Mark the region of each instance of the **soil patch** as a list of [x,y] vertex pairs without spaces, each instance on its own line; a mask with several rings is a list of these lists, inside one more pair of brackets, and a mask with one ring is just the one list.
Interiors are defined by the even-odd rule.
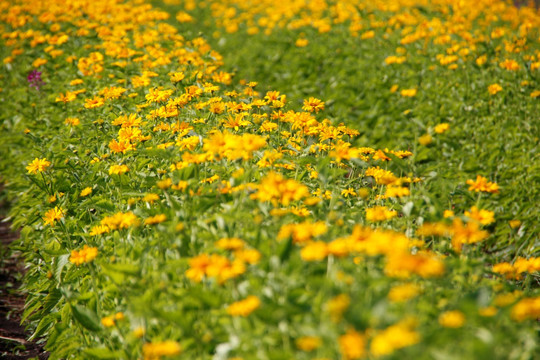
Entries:
[[27,341],[30,335],[20,323],[22,313],[24,308],[25,296],[18,291],[21,284],[21,279],[24,273],[24,268],[22,260],[16,252],[10,251],[9,246],[12,242],[18,238],[18,233],[11,231],[9,222],[0,217],[0,238],[1,242],[0,249],[0,358],[6,360],[47,359],[48,355],[43,349],[43,344]]

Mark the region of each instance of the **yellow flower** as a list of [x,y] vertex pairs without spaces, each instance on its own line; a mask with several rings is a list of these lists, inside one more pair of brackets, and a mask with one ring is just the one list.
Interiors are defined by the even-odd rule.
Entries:
[[399,179],[394,175],[391,171],[382,169],[381,168],[377,166],[378,167],[371,167],[366,170],[365,175],[366,176],[372,176],[375,180],[377,184],[384,185],[388,185],[397,183]]
[[514,229],[520,226],[522,221],[514,219],[516,220],[511,220],[510,219],[509,224],[512,229]]
[[309,44],[309,40],[308,40],[304,38],[300,38],[296,40],[295,45],[295,46],[300,47],[305,47]]
[[299,338],[295,341],[297,348],[301,350],[306,352],[310,352],[320,347],[322,343],[321,339],[319,337],[315,336],[304,336]]
[[483,55],[479,57],[475,61],[478,66],[481,66],[485,64],[487,60],[487,56],[485,55]]
[[28,174],[36,174],[36,173],[45,171],[51,164],[46,158],[41,159],[37,158],[36,158],[25,168],[28,170]]
[[62,93],[60,93],[58,97],[56,97],[55,101],[58,102],[62,102],[65,104],[72,101],[76,99],[76,94],[72,92],[66,92],[65,95]]
[[88,247],[88,245],[84,245],[84,246],[81,250],[77,251],[78,250],[73,250],[69,259],[70,262],[76,265],[82,265],[80,264],[88,263],[92,261],[97,257],[98,253],[98,249],[95,247]]
[[420,341],[420,336],[414,329],[414,323],[409,320],[404,320],[376,334],[371,341],[370,348],[370,353],[376,357],[388,355],[399,349],[414,345]]
[[503,88],[498,84],[493,84],[488,86],[488,92],[492,95],[494,95],[503,90]]
[[115,325],[115,321],[114,316],[110,315],[112,316],[107,316],[102,318],[101,321],[102,325],[106,327],[111,327]]
[[129,228],[130,226],[134,226],[138,225],[139,221],[136,215],[131,212],[121,213],[123,212],[119,212],[113,215],[103,218],[100,223],[101,225],[106,227],[110,230],[123,229]]
[[277,204],[278,202],[287,207],[292,201],[298,201],[305,197],[309,196],[309,191],[306,186],[292,179],[285,179],[281,174],[270,172],[266,177],[262,179],[260,185],[258,185],[258,192],[251,195],[251,199],[256,199],[260,201],[271,201]]
[[430,134],[426,134],[422,136],[418,138],[418,140],[421,145],[426,146],[432,143],[433,139],[431,135]]
[[408,278],[413,274],[417,274],[424,278],[437,277],[442,275],[445,271],[444,263],[435,255],[429,252],[418,252],[417,254],[399,253],[391,253],[388,255],[384,271],[387,276],[401,278]]
[[492,306],[487,306],[489,307],[481,308],[478,311],[478,312],[480,316],[487,317],[491,317],[495,315],[496,315],[497,311],[498,311],[497,308],[496,308]]
[[81,79],[75,79],[71,81],[70,84],[72,86],[79,85],[83,83],[83,80]]
[[304,101],[302,109],[309,112],[315,112],[317,113],[325,108],[325,103],[320,100],[313,97],[308,98],[310,99],[304,100]]
[[521,257],[520,257],[515,261],[514,265],[515,271],[518,273],[528,272],[529,273],[534,273],[540,271],[540,257],[532,257],[528,259]]
[[397,216],[397,212],[394,210],[388,210],[388,208],[384,206],[374,206],[376,207],[366,209],[366,219],[369,221],[374,222],[383,221],[391,219],[396,216]]
[[456,218],[453,222],[452,229],[452,245],[455,251],[461,251],[462,244],[470,244],[482,241],[486,239],[489,235],[488,231],[482,230],[481,231],[478,222],[474,221],[470,221],[464,226],[460,218]]
[[449,128],[450,127],[448,123],[442,123],[435,126],[434,131],[439,134],[441,134],[447,131]]
[[516,321],[520,322],[528,319],[533,320],[537,320],[540,316],[540,296],[533,298],[525,298],[521,300],[516,304],[512,307],[511,314],[511,318]]
[[178,82],[182,81],[185,77],[185,76],[183,72],[175,72],[171,74],[170,73],[170,78],[171,82]]
[[245,243],[242,239],[236,238],[223,238],[221,239],[215,243],[216,247],[217,247],[224,250],[239,250],[245,247]]
[[358,195],[357,194],[354,190],[354,189],[350,187],[347,189],[345,189],[341,191],[341,195],[345,197],[354,196]]
[[243,260],[237,259],[231,261],[226,257],[215,254],[209,256],[206,254],[202,254],[188,260],[190,268],[186,272],[186,277],[196,282],[201,282],[204,277],[212,278],[216,278],[220,284],[230,279],[237,277],[246,271],[246,266]]
[[504,61],[499,64],[500,67],[510,71],[516,71],[520,69],[520,67],[518,63],[514,60],[509,59],[505,59]]
[[112,165],[109,169],[109,175],[115,174],[117,175],[121,175],[129,171],[129,168],[125,165]]
[[92,193],[92,189],[91,187],[87,187],[83,189],[80,194],[81,197],[85,197]]
[[365,335],[359,333],[352,328],[347,331],[347,333],[339,337],[339,343],[340,351],[342,355],[345,360],[351,360],[363,358],[365,354],[366,339]]
[[104,98],[96,96],[97,97],[95,97],[91,99],[87,99],[86,98],[84,107],[88,109],[91,109],[103,106],[104,104]]
[[492,223],[495,221],[494,216],[494,212],[492,211],[480,209],[480,210],[475,206],[474,206],[470,209],[470,213],[469,211],[465,211],[464,215],[472,219],[477,221],[481,224],[483,225],[487,225]]
[[364,199],[368,197],[370,192],[368,188],[360,188],[358,191],[358,196]]
[[181,11],[177,13],[176,18],[178,22],[182,23],[186,23],[193,22],[193,17],[187,13],[183,11]]
[[413,298],[417,296],[420,292],[420,287],[413,283],[404,283],[406,284],[397,285],[391,288],[387,298],[392,302],[403,302]]
[[142,199],[142,201],[144,201],[148,203],[152,204],[156,201],[159,200],[159,195],[154,193],[147,193]]
[[381,197],[383,198],[402,197],[410,195],[410,190],[408,189],[410,188],[391,185],[389,185],[386,190],[385,194]]
[[42,65],[46,64],[48,62],[47,60],[42,58],[37,58],[39,59],[34,60],[32,64],[32,67],[36,68],[41,66]]
[[80,120],[77,118],[66,118],[65,120],[65,124],[67,125],[76,126],[80,124]]
[[438,319],[439,324],[445,327],[450,328],[458,328],[462,327],[465,323],[466,319],[465,320],[465,316],[461,311],[455,310],[453,311],[447,311],[441,314]]
[[372,30],[365,32],[361,35],[361,39],[369,39],[374,37],[375,36],[375,32]]
[[43,218],[44,222],[50,226],[54,226],[56,221],[62,219],[64,216],[64,210],[60,208],[56,207],[53,209],[49,209],[45,214]]
[[335,323],[338,323],[342,318],[344,313],[350,305],[351,301],[350,297],[346,294],[341,294],[329,300],[326,304],[326,309],[330,315],[331,320]]
[[145,327],[139,326],[133,330],[133,335],[137,338],[142,338],[146,332],[144,328]]
[[196,282],[201,282],[205,276],[207,271],[208,266],[209,266],[211,261],[210,257],[206,254],[202,254],[188,260],[190,268],[186,272],[186,277]]
[[474,180],[470,179],[466,181],[466,184],[470,186],[468,190],[471,191],[479,192],[498,193],[499,191],[499,187],[496,183],[490,182],[486,178],[479,175],[478,174],[476,180]]
[[261,303],[258,297],[254,296],[249,296],[245,299],[237,302],[235,302],[228,306],[227,313],[233,316],[239,316],[246,317],[258,308],[259,308]]
[[96,225],[91,228],[89,235],[91,236],[95,236],[107,233],[111,230],[108,226],[102,225]]
[[329,252],[328,246],[325,242],[319,241],[311,242],[306,245],[302,249],[300,253],[301,257],[304,261],[318,261],[322,260],[327,256]]
[[389,56],[385,59],[385,63],[389,65],[394,64],[401,64],[405,62],[406,61],[406,57],[402,56],[395,56],[391,55],[393,56]]
[[164,222],[167,218],[166,215],[162,214],[158,214],[158,215],[153,216],[145,219],[144,224],[147,225],[152,225]]
[[234,252],[234,255],[236,259],[249,264],[257,264],[260,260],[261,256],[260,252],[254,249],[242,249]]
[[157,187],[163,190],[165,190],[171,187],[172,185],[172,180],[171,178],[168,178],[161,180],[156,183]]
[[411,89],[404,89],[400,91],[401,96],[406,97],[413,97],[417,95],[417,89],[413,88]]
[[514,293],[504,293],[496,296],[493,302],[494,305],[498,307],[505,307],[515,302],[519,296],[520,294],[516,292],[512,292]]
[[165,356],[170,356],[177,355],[181,353],[181,347],[176,341],[168,340],[164,341],[144,344],[142,349],[144,360],[158,360]]

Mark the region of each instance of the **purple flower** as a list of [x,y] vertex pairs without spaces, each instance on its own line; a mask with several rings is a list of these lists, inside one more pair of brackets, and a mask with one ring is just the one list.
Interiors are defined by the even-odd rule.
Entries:
[[29,82],[29,86],[34,88],[39,91],[41,86],[45,83],[43,81],[41,78],[41,74],[43,73],[36,70],[34,70],[29,73],[27,77],[27,81]]

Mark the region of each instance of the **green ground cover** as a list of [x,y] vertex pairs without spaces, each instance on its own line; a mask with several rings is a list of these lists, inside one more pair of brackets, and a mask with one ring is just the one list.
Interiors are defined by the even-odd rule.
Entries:
[[538,351],[539,286],[538,153],[540,77],[539,14],[530,8],[515,9],[507,2],[480,0],[475,8],[462,1],[292,1],[283,4],[226,0],[177,3],[69,0],[45,2],[22,0],[0,2],[2,138],[0,172],[6,187],[2,196],[11,202],[10,219],[22,235],[14,249],[23,252],[27,265],[25,322],[51,353],[51,359],[391,359],[534,359]]

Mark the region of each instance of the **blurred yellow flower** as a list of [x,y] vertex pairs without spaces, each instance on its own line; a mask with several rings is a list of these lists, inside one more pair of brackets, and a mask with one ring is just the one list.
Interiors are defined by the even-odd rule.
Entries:
[[309,44],[309,40],[308,40],[305,38],[300,38],[296,40],[295,45],[295,46],[300,47],[305,47]]
[[419,294],[421,290],[419,286],[413,283],[407,283],[403,284],[397,285],[391,288],[387,298],[392,302],[403,302],[411,299],[415,297]]
[[389,210],[387,207],[383,206],[374,206],[376,207],[366,209],[366,218],[368,221],[375,222],[383,221],[391,219],[397,216],[397,211],[393,210]]
[[80,265],[86,263],[88,263],[92,261],[97,257],[98,253],[98,249],[95,247],[89,247],[88,245],[84,245],[84,247],[80,250],[73,250],[69,259],[70,262],[76,265]]
[[235,302],[228,306],[227,313],[233,316],[239,316],[246,317],[258,308],[260,307],[261,303],[258,297],[254,296],[250,296],[245,299],[240,301]]
[[431,135],[430,134],[426,134],[422,136],[418,138],[418,140],[421,145],[426,146],[432,143],[433,139]]
[[440,324],[445,327],[450,328],[458,328],[462,327],[465,323],[466,319],[465,320],[465,316],[461,311],[455,310],[453,311],[447,311],[441,314],[438,319],[439,323]]
[[498,193],[499,191],[499,187],[496,183],[490,182],[485,177],[478,175],[477,176],[476,180],[474,180],[470,179],[466,181],[466,184],[470,186],[468,190],[471,191],[479,192]]
[[441,134],[447,131],[450,127],[448,123],[442,123],[435,126],[434,131],[439,134]]
[[345,360],[351,360],[363,358],[365,356],[366,352],[365,348],[367,343],[366,336],[362,334],[351,328],[344,335],[340,336],[338,340],[341,354]]
[[322,343],[320,337],[314,336],[304,336],[299,338],[295,341],[297,348],[301,350],[306,352],[310,352],[320,347]]
[[420,341],[420,336],[414,329],[414,322],[407,320],[401,322],[391,326],[377,333],[372,339],[370,345],[370,352],[373,356],[377,357],[389,355],[396,350],[416,344]]
[[509,224],[512,229],[519,227],[521,225],[521,221],[516,219],[512,220],[511,221],[510,219]]
[[475,206],[474,206],[469,210],[471,211],[465,211],[464,215],[470,218],[471,219],[478,221],[480,224],[484,225],[488,225],[494,222],[495,221],[494,216],[494,212],[492,211],[487,210],[479,209]]
[[492,95],[494,95],[503,90],[503,88],[498,84],[493,84],[488,86],[488,92]]
[[511,318],[516,321],[520,322],[526,320],[538,320],[540,317],[540,296],[532,298],[525,298],[521,300],[516,304],[512,307],[511,314]]
[[413,88],[411,89],[404,89],[400,91],[401,96],[406,97],[413,97],[417,95],[417,89]]
[[177,355],[181,353],[181,347],[176,341],[168,340],[166,341],[157,342],[149,343],[145,343],[142,350],[143,354],[144,360],[160,360],[164,356],[172,356]]

